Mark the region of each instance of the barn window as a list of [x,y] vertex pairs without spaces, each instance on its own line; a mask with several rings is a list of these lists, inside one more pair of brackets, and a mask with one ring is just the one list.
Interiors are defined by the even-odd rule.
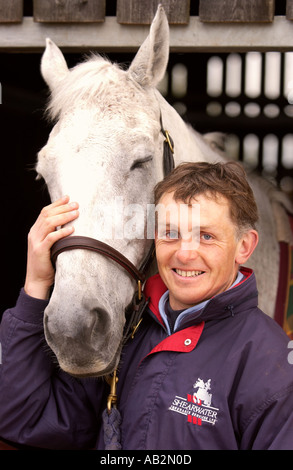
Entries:
[[276,135],[272,134],[269,134],[264,137],[263,142],[263,164],[264,174],[276,176],[276,174],[278,163],[279,141]]
[[207,92],[209,96],[216,97],[222,94],[223,88],[223,62],[221,58],[216,56],[212,56],[208,61],[207,68]]
[[240,55],[234,53],[227,56],[226,67],[226,94],[231,97],[238,97],[241,93],[241,83],[242,65],[242,61]]
[[230,158],[243,160],[250,167],[255,169],[268,178],[288,187],[293,187],[293,179],[288,179],[288,170],[293,171],[293,134],[288,130],[292,127],[293,109],[293,52],[282,53],[273,51],[264,53],[251,52],[241,54],[235,53],[212,55],[207,59],[206,80],[206,91],[207,97],[206,112],[210,119],[214,119],[213,130],[221,130],[229,135],[227,142],[227,151]]
[[280,94],[281,74],[281,54],[278,52],[267,52],[265,56],[265,63],[264,86],[264,90],[266,97],[272,100],[278,98]]
[[251,168],[255,168],[258,166],[259,144],[259,139],[257,135],[253,134],[249,134],[244,137],[243,144],[243,159],[246,164]]
[[188,78],[188,73],[187,68],[184,64],[178,63],[172,69],[172,81],[171,88],[173,96],[177,98],[181,98],[185,96],[187,92]]
[[261,92],[262,65],[262,57],[261,53],[257,52],[247,52],[245,59],[245,94],[250,98],[255,98],[259,96]]
[[293,134],[288,134],[284,136],[282,143],[282,163],[284,167],[288,169],[292,169],[293,167]]

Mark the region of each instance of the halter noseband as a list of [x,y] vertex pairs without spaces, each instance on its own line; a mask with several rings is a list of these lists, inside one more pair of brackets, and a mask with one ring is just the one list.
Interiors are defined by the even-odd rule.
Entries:
[[51,253],[51,260],[54,265],[59,254],[65,251],[76,249],[84,249],[101,254],[113,260],[126,270],[138,284],[138,297],[141,301],[141,288],[142,284],[145,280],[145,270],[152,253],[151,251],[139,271],[125,256],[109,245],[96,239],[83,236],[72,236],[70,237],[61,239],[52,246]]

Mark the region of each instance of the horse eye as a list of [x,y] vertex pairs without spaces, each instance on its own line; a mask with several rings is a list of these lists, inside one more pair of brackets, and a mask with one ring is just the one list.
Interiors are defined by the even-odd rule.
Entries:
[[136,169],[142,168],[146,162],[150,161],[154,158],[151,156],[149,156],[144,158],[135,160],[132,164],[130,168],[130,171],[132,171]]

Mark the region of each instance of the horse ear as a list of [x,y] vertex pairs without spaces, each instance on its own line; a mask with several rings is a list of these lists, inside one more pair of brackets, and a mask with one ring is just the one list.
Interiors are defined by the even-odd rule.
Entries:
[[64,57],[61,51],[51,39],[47,37],[46,42],[46,48],[41,61],[41,73],[45,81],[49,87],[51,91],[58,82],[66,76],[69,71]]
[[162,5],[159,5],[155,16],[151,26],[149,35],[143,43],[137,53],[129,68],[129,72],[136,81],[143,86],[156,86],[164,76],[169,58],[169,27],[166,15]]

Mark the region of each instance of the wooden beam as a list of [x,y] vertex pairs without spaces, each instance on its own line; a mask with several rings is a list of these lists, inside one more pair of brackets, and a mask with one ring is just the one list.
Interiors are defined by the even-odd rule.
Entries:
[[288,20],[293,20],[293,0],[287,0],[286,3],[286,16]]
[[[106,17],[105,23],[87,24],[57,24],[35,23],[31,17],[24,17],[22,24],[0,24],[0,51],[40,52],[44,50],[45,38],[49,37],[66,52],[83,52],[91,50],[101,52],[135,52],[149,33],[149,26],[121,25],[117,22],[116,17]],[[293,23],[282,16],[276,16],[273,23],[255,24],[216,24],[202,23],[198,17],[191,17],[188,26],[176,25],[170,27],[170,52],[224,52],[237,51],[241,52],[248,51],[293,51]]]
[[151,24],[152,21],[157,10],[158,4],[161,3],[165,10],[169,24],[188,24],[189,20],[190,4],[190,0],[167,0],[117,0],[117,21],[122,24]]
[[65,0],[61,1],[51,0],[34,0],[33,4],[34,6],[34,20],[38,22],[71,23],[69,22],[100,22],[105,20],[105,0],[89,0],[85,1],[75,0]]
[[199,9],[199,15],[201,20],[205,22],[224,22],[228,23],[233,22],[247,23],[256,22],[272,22],[274,18],[275,4],[275,0],[255,0],[251,1],[243,0],[200,0]]
[[8,23],[21,22],[23,17],[23,0],[0,0],[0,23]]

